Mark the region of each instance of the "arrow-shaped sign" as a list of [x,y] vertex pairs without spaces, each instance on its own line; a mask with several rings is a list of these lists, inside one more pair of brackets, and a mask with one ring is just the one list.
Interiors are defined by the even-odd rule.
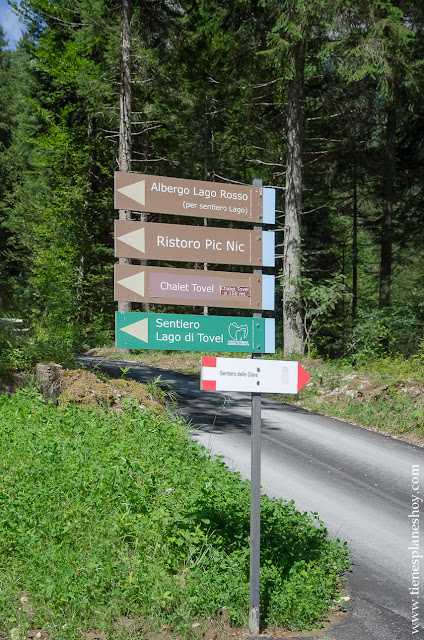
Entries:
[[213,351],[255,353],[273,353],[275,349],[275,319],[261,318],[221,316],[201,316],[185,314],[164,314],[133,312],[116,312],[116,348],[198,351]]
[[215,227],[205,227],[198,225],[180,225],[122,220],[115,220],[115,256],[119,257],[188,262],[205,262],[219,264],[234,264],[257,266],[275,266],[275,232],[258,230],[234,229]]
[[258,310],[274,310],[274,304],[275,280],[274,276],[231,272],[164,268],[160,267],[116,264],[115,269],[115,300],[133,302],[151,302],[161,304],[200,306],[206,304],[211,307],[221,307]]
[[266,393],[297,394],[312,378],[303,368],[299,362],[266,360],[253,360],[217,357],[202,357],[201,382],[201,390],[218,391],[232,391]]
[[275,224],[275,189],[271,188],[183,179],[126,172],[115,172],[115,208],[120,209],[206,218],[215,218],[263,224]]

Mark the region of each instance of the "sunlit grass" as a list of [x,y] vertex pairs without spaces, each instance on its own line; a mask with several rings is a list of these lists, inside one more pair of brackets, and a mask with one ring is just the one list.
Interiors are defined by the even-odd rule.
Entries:
[[[247,624],[249,607],[249,536],[250,486],[190,438],[185,423],[154,411],[144,411],[130,401],[123,402],[124,410],[119,414],[93,408],[80,408],[70,402],[59,406],[45,400],[34,390],[26,388],[10,398],[0,395],[0,630],[9,636],[12,628],[23,634],[28,625],[39,625],[56,640],[76,640],[89,628],[103,629],[109,638],[119,638],[114,622],[121,616],[139,617],[147,624],[166,625],[176,634],[192,637],[194,620],[212,618],[225,607],[234,625]],[[261,596],[266,625],[306,628],[318,624],[340,587],[340,574],[347,561],[346,551],[329,538],[318,518],[297,512],[294,504],[262,497],[262,571]],[[20,597],[27,596],[35,612],[31,622],[21,606]]]

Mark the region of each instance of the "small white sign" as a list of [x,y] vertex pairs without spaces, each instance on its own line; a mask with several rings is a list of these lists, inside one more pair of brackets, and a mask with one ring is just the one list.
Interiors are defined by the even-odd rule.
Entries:
[[280,361],[256,359],[252,360],[238,358],[208,357],[204,356],[202,360],[201,375],[201,390],[210,391],[232,391],[266,393],[296,394],[311,378],[299,363],[295,361]]

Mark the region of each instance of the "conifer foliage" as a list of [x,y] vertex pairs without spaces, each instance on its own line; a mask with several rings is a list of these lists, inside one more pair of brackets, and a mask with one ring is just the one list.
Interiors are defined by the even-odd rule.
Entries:
[[[186,178],[250,184],[255,176],[278,191],[278,280],[283,299],[277,311],[279,344],[289,353],[341,356],[361,348],[356,336],[373,329],[375,352],[390,349],[413,354],[419,347],[424,319],[423,256],[423,95],[424,15],[419,0],[346,1],[264,0],[183,0],[179,2],[132,0],[130,29],[131,111],[131,170]],[[10,50],[0,32],[0,313],[21,316],[33,325],[72,327],[81,345],[104,339],[113,329],[113,201],[113,172],[119,168],[121,69],[120,63],[121,3],[102,0],[22,0],[19,10],[26,31],[15,50]]]

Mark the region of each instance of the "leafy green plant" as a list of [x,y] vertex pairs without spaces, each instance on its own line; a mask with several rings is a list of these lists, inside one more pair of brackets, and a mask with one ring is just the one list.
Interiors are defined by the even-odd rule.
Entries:
[[335,276],[319,284],[314,284],[312,280],[308,278],[301,278],[301,305],[303,312],[303,323],[308,357],[311,357],[311,347],[313,339],[324,326],[328,329],[328,325],[331,317],[334,313],[338,304],[345,301],[349,298],[348,289],[346,285],[345,278],[342,274],[336,274]]
[[171,403],[175,403],[177,399],[177,393],[173,389],[172,385],[167,382],[162,380],[161,375],[159,375],[154,378],[149,378],[146,383],[146,387],[148,391],[154,399],[161,400],[166,399],[170,401]]
[[131,368],[132,367],[129,366],[125,367],[119,367],[120,370],[122,375],[121,376],[122,379],[126,379],[127,376]]
[[390,334],[388,326],[387,314],[387,310],[378,310],[374,311],[362,311],[358,312],[358,317],[345,344],[345,355],[349,356],[353,359],[354,363],[361,363],[387,353],[387,341]]
[[78,326],[70,324],[63,326],[47,321],[30,327],[24,327],[18,331],[9,327],[0,329],[0,339],[1,367],[9,371],[31,371],[38,362],[54,362],[70,368],[75,362],[75,354],[80,344],[80,332]]
[[[57,406],[45,400],[33,389],[23,389],[11,398],[0,397],[0,629],[8,633],[19,617],[19,593],[24,590],[36,611],[37,623],[59,640],[76,639],[88,628],[101,628],[113,635],[115,620],[125,613],[164,624],[186,637],[193,635],[192,621],[213,616],[225,606],[234,624],[247,623],[249,594],[249,528],[250,494],[248,484],[188,437],[187,427],[181,420],[140,410],[139,406],[128,402],[121,414],[103,413],[94,409],[81,409],[71,404]],[[325,608],[338,591],[340,583],[335,579],[347,564],[347,551],[329,538],[323,525],[315,518],[296,511],[294,504],[262,497],[264,578],[261,594],[266,622],[298,628],[318,623]],[[292,591],[298,593],[301,603],[291,605],[290,616],[283,614],[283,597],[289,602]]]
[[[328,332],[336,321],[334,317],[338,306],[343,303],[346,304],[350,298],[345,276],[341,274],[336,274],[331,278],[317,284],[310,278],[303,277],[296,279],[292,279],[296,287],[297,295],[295,300],[301,314],[306,348],[308,357],[311,357],[311,352],[313,348],[313,342],[319,332],[325,328]],[[297,359],[303,354],[292,354],[291,359],[294,355]]]
[[416,354],[415,353],[415,357],[419,362],[424,363],[424,339],[421,339],[420,341],[418,350]]
[[297,562],[291,567],[283,587],[281,576],[277,573],[274,577],[275,581],[280,584],[280,588],[274,589],[270,600],[268,612],[270,626],[281,624],[282,619],[287,627],[297,626],[304,630],[309,629],[313,623],[322,618],[327,608],[325,600],[325,594],[337,589],[338,574],[336,562],[332,570],[331,564],[332,560],[329,556],[327,566],[312,561],[306,562],[302,560]]

